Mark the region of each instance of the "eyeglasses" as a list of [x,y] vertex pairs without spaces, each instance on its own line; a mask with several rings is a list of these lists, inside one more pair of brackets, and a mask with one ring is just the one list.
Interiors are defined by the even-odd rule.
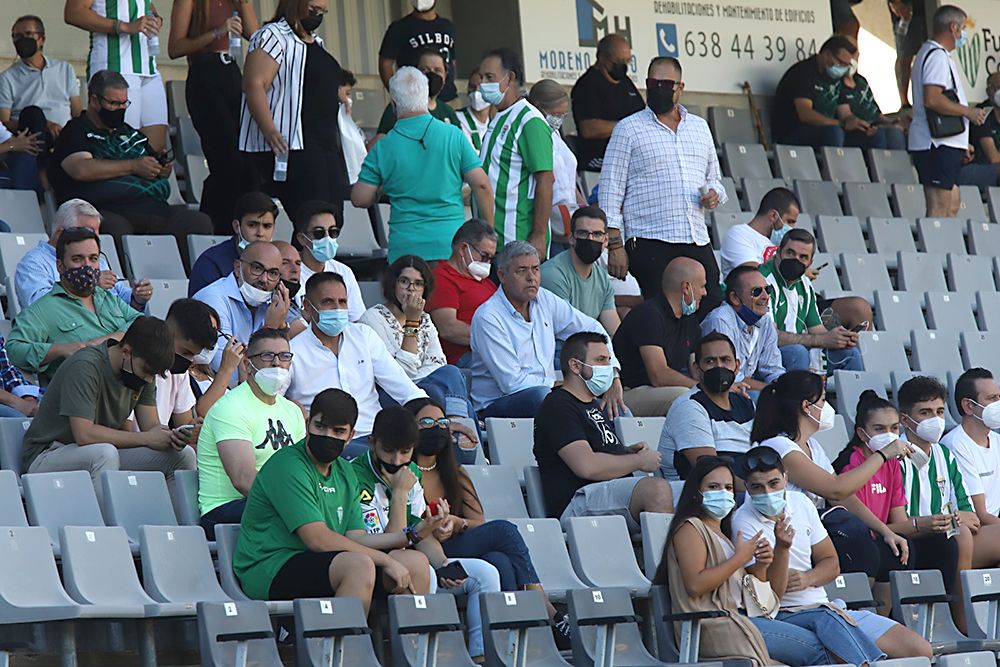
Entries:
[[418,424],[420,429],[436,427],[446,428],[450,427],[451,421],[449,418],[445,417],[434,419],[429,417],[425,417],[418,420]]
[[248,358],[252,359],[257,358],[261,359],[265,363],[271,364],[276,360],[283,362],[289,362],[293,359],[294,353],[290,352],[282,352],[278,353],[270,352],[262,352],[257,354],[251,355]]
[[590,231],[579,229],[573,232],[574,238],[578,240],[589,240],[591,239],[603,242],[607,237],[607,232],[601,230],[595,231]]
[[423,290],[427,284],[422,279],[412,280],[403,276],[401,276],[396,279],[396,284],[405,289],[410,289],[411,287],[418,290]]
[[320,15],[324,16],[328,13],[329,9],[323,9],[313,6],[309,6],[307,11],[311,14],[316,15]]
[[675,88],[679,86],[681,82],[667,79],[657,79],[647,78],[646,81],[647,90],[658,88]]
[[490,262],[494,259],[495,255],[491,255],[484,252],[476,246],[469,244],[470,249],[474,250],[479,256],[480,260],[486,262]]
[[248,262],[241,259],[240,262],[249,266],[249,272],[252,277],[260,277],[266,273],[268,278],[276,281],[280,279],[280,269],[268,269],[258,262]]
[[336,227],[329,228],[329,229],[321,227],[314,227],[310,232],[314,240],[318,240],[328,236],[330,239],[338,239],[340,234],[340,229]]
[[107,105],[108,105],[111,110],[127,110],[131,104],[131,100],[119,101],[109,99],[101,95],[94,95],[100,100]]

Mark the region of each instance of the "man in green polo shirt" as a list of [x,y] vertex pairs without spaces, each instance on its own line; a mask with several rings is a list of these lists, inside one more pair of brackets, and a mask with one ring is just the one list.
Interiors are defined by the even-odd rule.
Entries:
[[388,198],[391,206],[389,226],[388,259],[390,263],[401,255],[414,254],[428,261],[445,260],[451,255],[451,239],[466,219],[462,193],[463,181],[469,184],[480,208],[491,225],[493,220],[493,191],[477,154],[459,128],[436,120],[428,110],[427,77],[415,68],[402,66],[390,80],[390,92],[399,120],[383,139],[373,146],[363,162],[357,183],[353,186],[352,201],[355,207],[366,208],[378,202],[380,189]]
[[408,547],[437,526],[430,523],[390,533],[374,534],[366,533],[357,501],[359,488],[353,466],[340,457],[346,442],[352,440],[358,412],[354,398],[340,389],[326,389],[313,399],[306,439],[275,452],[257,474],[246,503],[234,560],[234,570],[246,594],[254,599],[285,600],[307,597],[351,596],[359,598],[368,611],[378,571],[382,574],[386,592],[425,594],[429,589],[429,568],[426,556]]
[[782,239],[777,253],[758,268],[766,279],[771,295],[771,310],[777,328],[779,348],[785,370],[816,370],[822,372],[821,351],[826,349],[829,370],[863,370],[858,343],[858,334],[841,326],[828,330],[821,321],[814,289],[810,280],[804,273],[811,266],[815,248],[815,239],[808,230],[796,228],[789,231]]
[[123,333],[140,315],[115,295],[97,286],[101,274],[99,237],[89,228],[66,229],[60,236],[56,248],[57,268],[60,278],[51,291],[19,313],[6,343],[8,354],[14,366],[51,377],[63,361],[78,350],[103,343],[110,339],[121,340]]

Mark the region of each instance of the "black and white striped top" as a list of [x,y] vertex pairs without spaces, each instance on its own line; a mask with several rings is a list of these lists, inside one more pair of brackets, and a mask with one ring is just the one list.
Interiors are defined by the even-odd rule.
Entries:
[[[278,63],[279,69],[267,93],[270,112],[277,128],[285,138],[291,150],[302,150],[303,144],[301,115],[307,46],[284,19],[262,26],[250,39],[248,53],[260,48]],[[244,93],[241,111],[239,147],[242,152],[265,152],[271,150],[260,128],[250,113]],[[316,40],[322,47],[322,40],[317,36]]]

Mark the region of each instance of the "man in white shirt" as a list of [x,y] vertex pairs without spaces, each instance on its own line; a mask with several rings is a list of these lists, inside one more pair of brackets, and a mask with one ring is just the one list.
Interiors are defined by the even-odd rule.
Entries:
[[366,452],[375,417],[381,408],[375,383],[401,405],[415,398],[426,398],[427,394],[413,383],[388,351],[374,330],[363,324],[349,322],[347,289],[344,278],[339,273],[319,272],[306,280],[302,314],[311,326],[292,340],[292,380],[286,396],[308,411],[315,396],[325,389],[336,388],[350,393],[358,403],[358,417],[355,427],[355,437],[345,448],[343,456],[350,459]]
[[963,421],[941,439],[941,443],[950,449],[957,461],[969,496],[975,511],[983,525],[1000,524],[1000,458],[1000,435],[991,429],[1000,428],[1000,387],[989,370],[982,368],[973,368],[964,372],[958,379],[955,386],[955,401]]
[[[927,217],[954,217],[958,215],[960,199],[957,183],[961,166],[970,154],[969,135],[969,122],[982,126],[990,109],[970,106],[963,87],[959,68],[949,53],[964,45],[969,40],[968,15],[961,9],[952,5],[943,5],[935,11],[931,24],[932,37],[924,43],[915,57],[912,72],[913,120],[909,131],[908,146],[925,192]],[[947,136],[933,137],[929,122],[928,110],[936,117],[943,116],[946,122],[959,118],[963,128],[960,132]]]
[[792,191],[782,186],[771,190],[762,198],[756,214],[748,223],[735,226],[728,231],[721,244],[721,270],[723,275],[727,275],[734,267],[742,265],[757,266],[766,262],[774,255],[783,235],[795,226],[800,212],[800,205],[798,199]]

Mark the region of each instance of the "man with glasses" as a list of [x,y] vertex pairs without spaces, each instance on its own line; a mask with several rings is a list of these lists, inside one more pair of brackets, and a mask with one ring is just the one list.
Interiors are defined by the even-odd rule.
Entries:
[[306,435],[305,421],[301,409],[284,396],[289,384],[293,354],[283,331],[265,328],[257,331],[250,337],[242,365],[248,380],[223,395],[213,406],[206,416],[198,438],[199,508],[202,526],[210,540],[215,539],[215,526],[220,523],[239,523],[251,487],[261,466],[279,449],[301,441]]
[[541,268],[542,286],[546,289],[568,301],[574,308],[599,321],[612,338],[621,323],[615,304],[615,296],[607,271],[597,262],[607,245],[607,216],[598,206],[587,206],[575,210],[570,221],[570,250],[559,254],[544,263]]
[[[341,209],[328,202],[314,200],[303,203],[295,214],[293,244],[301,253],[300,281],[303,286],[313,274],[326,271],[338,274],[343,278],[348,293],[349,313],[351,322],[358,321],[366,309],[361,291],[354,273],[347,265],[335,259],[338,249],[338,240],[344,224]],[[297,298],[298,303],[301,307],[302,296],[301,291]]]
[[781,359],[776,328],[770,312],[771,295],[765,278],[756,268],[748,266],[738,266],[726,276],[726,302],[711,311],[700,325],[703,336],[715,331],[725,335],[734,343],[739,363],[735,383],[744,382],[749,390],[758,392],[785,372]]

